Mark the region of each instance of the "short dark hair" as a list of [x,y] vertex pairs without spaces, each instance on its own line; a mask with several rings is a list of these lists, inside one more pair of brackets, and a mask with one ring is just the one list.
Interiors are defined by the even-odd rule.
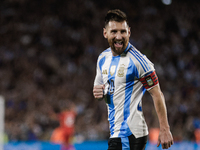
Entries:
[[105,28],[109,22],[110,21],[114,21],[121,22],[126,21],[129,26],[127,18],[127,16],[124,12],[118,9],[113,9],[115,10],[110,10],[108,11],[106,16],[105,17]]

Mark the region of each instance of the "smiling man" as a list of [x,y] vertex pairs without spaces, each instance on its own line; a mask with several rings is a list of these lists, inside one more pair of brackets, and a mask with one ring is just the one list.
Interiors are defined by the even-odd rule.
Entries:
[[[103,33],[105,38],[108,39],[108,42],[112,50],[113,56],[116,56],[122,54],[128,45],[130,34],[130,29],[127,23],[127,21],[123,21],[119,19],[119,22],[116,20],[111,21],[107,22],[106,20],[105,26],[104,31]],[[110,20],[108,19],[107,18],[109,17],[108,15],[106,19],[107,20]]]
[[98,58],[96,75],[94,83],[93,94],[96,99],[101,100],[104,98],[107,104],[108,112],[108,118],[110,126],[110,138],[108,142],[108,150],[144,150],[147,142],[148,130],[142,111],[142,98],[146,90],[149,92],[152,97],[159,121],[160,126],[160,130],[157,147],[161,144],[163,149],[168,149],[173,143],[173,139],[170,130],[167,117],[167,113],[164,96],[161,91],[156,73],[153,64],[146,56],[142,54],[128,41],[131,33],[127,18],[125,13],[117,9],[108,11],[108,12],[105,18],[105,27],[103,30],[103,35],[108,41],[110,47],[101,53]]

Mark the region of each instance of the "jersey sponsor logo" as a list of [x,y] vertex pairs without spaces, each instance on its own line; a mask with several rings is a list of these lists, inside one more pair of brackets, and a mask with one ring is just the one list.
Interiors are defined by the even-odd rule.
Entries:
[[123,64],[121,64],[119,68],[117,76],[122,77],[124,76],[125,65]]
[[107,73],[108,75],[107,70],[103,70],[102,74],[106,74],[107,76]]
[[116,67],[116,65],[112,65],[114,66],[111,66],[110,70],[110,74],[111,76],[114,75]]
[[153,86],[154,84],[154,83],[151,77],[147,77],[146,80],[149,87]]

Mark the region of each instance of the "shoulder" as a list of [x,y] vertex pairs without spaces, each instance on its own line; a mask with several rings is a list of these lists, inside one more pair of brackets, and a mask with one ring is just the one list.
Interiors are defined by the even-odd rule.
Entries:
[[147,56],[143,54],[137,49],[136,49],[133,45],[130,50],[128,52],[129,57],[134,60],[140,62],[153,63],[146,57]]
[[145,72],[151,70],[152,67],[150,66],[153,66],[153,63],[143,54],[133,46],[132,46],[128,52],[127,54],[133,62],[137,67],[142,67]]
[[107,56],[111,55],[112,53],[111,52],[111,48],[108,48],[102,52],[99,56],[98,58],[98,62],[102,59],[106,57]]
[[136,60],[141,59],[144,55],[137,49],[133,46],[132,45],[128,52],[127,54],[128,54],[131,59]]

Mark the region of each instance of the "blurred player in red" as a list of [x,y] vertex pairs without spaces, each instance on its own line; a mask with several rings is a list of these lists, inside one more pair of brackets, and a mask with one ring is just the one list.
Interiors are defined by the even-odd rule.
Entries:
[[54,130],[51,136],[50,142],[57,143],[62,145],[62,150],[75,150],[72,144],[72,140],[75,132],[75,124],[76,114],[75,107],[72,105],[70,105],[70,108],[67,108],[62,111],[59,113],[58,114],[52,113],[52,117],[58,120],[60,125]]

